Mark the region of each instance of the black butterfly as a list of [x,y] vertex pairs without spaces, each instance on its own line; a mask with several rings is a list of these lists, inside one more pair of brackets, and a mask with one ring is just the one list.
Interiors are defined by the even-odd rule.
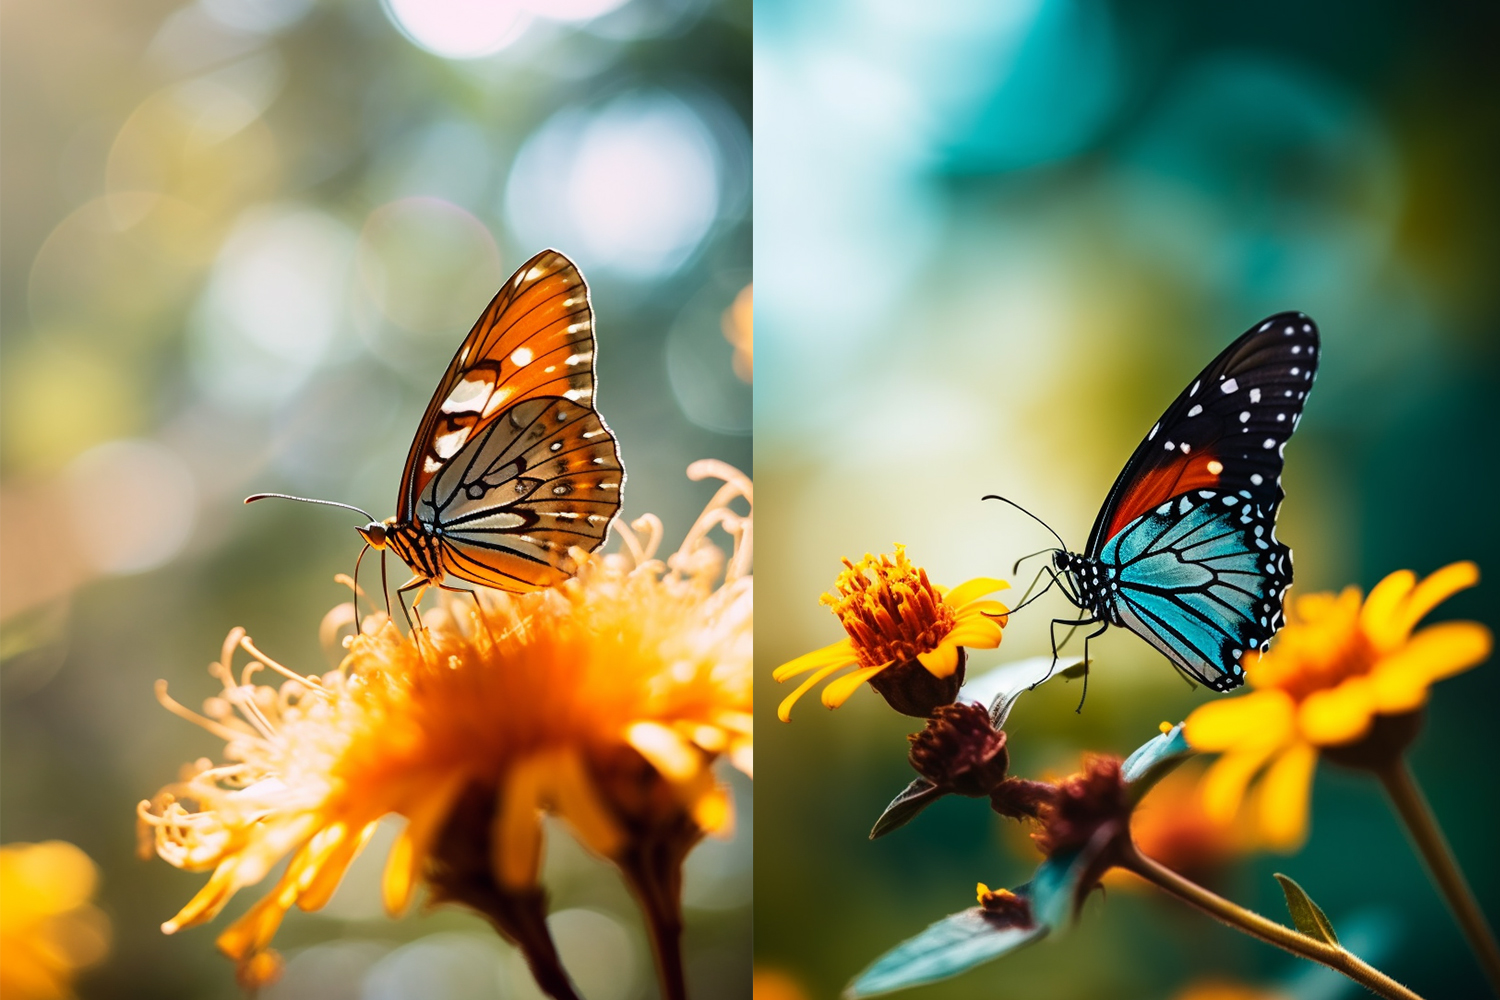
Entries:
[[1317,328],[1305,314],[1276,314],[1245,333],[1214,359],[1172,404],[1131,456],[1100,509],[1083,554],[1053,549],[1053,579],[1085,616],[1053,623],[1074,626],[1100,625],[1088,638],[1099,636],[1111,625],[1124,626],[1151,643],[1178,668],[1218,692],[1243,684],[1242,656],[1250,649],[1264,650],[1283,622],[1283,595],[1292,581],[1292,551],[1274,537],[1275,520],[1284,494],[1281,483],[1284,446],[1297,426],[1316,372],[1320,344]]

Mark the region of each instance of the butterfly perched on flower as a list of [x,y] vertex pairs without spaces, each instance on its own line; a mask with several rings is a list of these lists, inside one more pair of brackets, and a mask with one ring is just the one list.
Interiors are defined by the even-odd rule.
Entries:
[[1284,447],[1297,426],[1316,372],[1320,342],[1317,328],[1305,314],[1288,312],[1272,316],[1243,334],[1210,363],[1173,402],[1130,457],[1098,513],[1083,553],[1052,549],[1051,575],[1067,598],[1085,614],[1078,619],[1053,622],[1071,626],[1099,625],[1087,638],[1102,634],[1110,625],[1127,627],[1163,653],[1178,669],[1218,692],[1243,684],[1242,656],[1249,650],[1264,650],[1283,622],[1283,595],[1292,581],[1291,549],[1275,538],[1275,520],[1284,494],[1281,482]]
[[[587,286],[576,266],[557,250],[544,250],[520,266],[494,297],[455,354],[424,412],[403,470],[395,515],[382,521],[351,505],[312,500],[359,511],[371,522],[357,530],[371,548],[393,550],[415,574],[397,593],[446,586],[446,576],[505,591],[525,592],[558,584],[577,571],[569,549],[597,550],[619,510],[625,475],[614,436],[595,409],[594,318]],[[280,494],[256,494],[247,503],[267,497],[305,500]]]

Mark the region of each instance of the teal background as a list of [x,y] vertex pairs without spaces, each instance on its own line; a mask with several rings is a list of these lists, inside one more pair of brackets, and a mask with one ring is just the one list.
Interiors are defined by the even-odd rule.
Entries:
[[[756,860],[756,951],[759,967],[790,975],[810,998],[829,998],[884,949],[973,900],[973,885],[1022,882],[1036,858],[980,801],[946,800],[879,843],[865,840],[876,814],[909,779],[903,735],[917,728],[864,690],[830,716],[810,693],[783,726],[773,667],[843,634],[816,598],[832,584],[841,557],[888,551],[897,540],[942,584],[1007,573],[1014,558],[1050,544],[1040,526],[979,496],[999,492],[1038,512],[1077,549],[1121,464],[1169,401],[1226,343],[1276,310],[1305,310],[1322,326],[1324,362],[1287,460],[1280,536],[1295,548],[1297,592],[1371,584],[1400,567],[1424,573],[1461,558],[1495,573],[1500,334],[1500,76],[1491,51],[1496,11],[1468,4],[1112,3],[1105,0],[1034,0],[1022,3],[758,3],[755,18],[756,242],[762,368],[756,395],[762,625],[757,636],[761,787]],[[1361,914],[1392,930],[1378,964],[1425,996],[1481,996],[1482,976],[1373,782],[1325,764],[1317,771],[1309,843],[1292,857],[1257,855],[1221,875],[1224,892],[1268,915],[1284,912],[1272,870],[1295,876],[1337,921]],[[1169,997],[1208,975],[1267,985],[1289,975],[1286,957],[1151,894],[1114,891],[1089,903],[1076,932],[913,997]],[[1009,726],[1015,774],[1068,772],[1084,748],[1125,754],[1211,695],[1188,689],[1143,641],[1114,631],[1102,641],[1081,716],[1076,686],[1051,685],[1022,701]],[[1494,856],[1497,669],[1488,664],[1437,685],[1412,763],[1486,909],[1500,913],[1500,866]],[[974,654],[977,667],[1043,652],[1047,619],[1069,609],[1055,594],[1015,617],[999,650]],[[1434,614],[1498,623],[1488,580]]]

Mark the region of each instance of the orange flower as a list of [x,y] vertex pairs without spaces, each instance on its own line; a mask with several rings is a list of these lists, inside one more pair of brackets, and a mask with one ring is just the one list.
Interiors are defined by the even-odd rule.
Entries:
[[[654,557],[663,526],[650,515],[620,530],[628,552],[603,556],[576,552],[579,574],[556,588],[517,596],[482,590],[478,600],[454,597],[424,616],[427,627],[408,638],[384,614],[367,617],[339,668],[321,676],[300,676],[265,656],[236,628],[212,670],[225,686],[200,717],[160,694],[164,704],[227,740],[224,765],[203,761],[137,811],[152,848],[173,866],[213,873],[199,894],[162,928],[168,933],[213,919],[238,889],[261,881],[284,856],[292,859],[274,889],[220,936],[219,947],[238,962],[242,981],[258,986],[279,970],[269,943],[287,910],[322,908],[382,817],[395,812],[408,820],[387,861],[382,890],[388,912],[400,914],[424,880],[440,899],[464,902],[500,896],[522,900],[529,923],[506,929],[525,946],[527,933],[546,934],[538,887],[544,812],[562,817],[584,844],[621,867],[646,906],[655,932],[673,917],[681,856],[704,834],[730,825],[730,799],[710,768],[721,754],[749,773],[752,753],[750,516],[733,513],[731,500],[750,497],[750,480],[721,463],[704,461],[688,472],[727,480],[677,552],[663,561]],[[705,536],[717,524],[732,535],[736,548],[729,560]],[[251,684],[251,674],[267,667],[288,678],[278,688]],[[239,648],[255,658],[237,679],[230,662]],[[654,877],[640,870],[641,851],[652,854]]]
[[1478,568],[1469,561],[1443,567],[1419,583],[1411,571],[1395,572],[1377,584],[1362,604],[1359,589],[1350,586],[1340,594],[1309,594],[1288,605],[1288,622],[1267,654],[1248,654],[1245,663],[1250,695],[1201,705],[1187,720],[1186,737],[1196,749],[1222,753],[1203,782],[1204,803],[1210,815],[1225,820],[1240,809],[1250,782],[1260,773],[1258,827],[1268,847],[1294,849],[1306,837],[1310,782],[1320,750],[1350,747],[1369,735],[1378,718],[1407,715],[1424,706],[1431,683],[1470,668],[1488,657],[1491,646],[1490,630],[1475,622],[1444,622],[1413,632],[1418,622],[1447,597],[1478,582]]
[[109,920],[90,903],[99,875],[93,862],[82,850],[67,842],[53,841],[39,844],[16,843],[0,847],[0,899],[0,995],[7,1000],[56,1000],[70,996],[74,971],[101,960],[109,947]]
[[822,692],[822,703],[830,709],[839,707],[864,683],[892,667],[916,662],[932,677],[943,681],[954,677],[962,664],[962,647],[991,648],[999,646],[1008,609],[998,601],[983,599],[985,595],[1010,586],[1006,581],[979,577],[948,591],[929,582],[926,571],[908,561],[904,545],[896,544],[894,556],[865,556],[858,564],[845,559],[833,592],[823,594],[820,602],[834,610],[848,637],[777,667],[772,677],[779,682],[809,672],[813,674],[781,702],[777,717],[788,722],[792,706],[813,686],[850,666],[858,668],[829,684]]

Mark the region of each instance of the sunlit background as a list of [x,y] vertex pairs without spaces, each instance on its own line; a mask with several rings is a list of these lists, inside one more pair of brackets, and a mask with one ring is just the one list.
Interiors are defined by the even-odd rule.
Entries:
[[[625,515],[661,514],[673,547],[714,489],[683,478],[689,461],[710,456],[750,469],[750,5],[748,0],[379,0],[14,0],[3,13],[3,232],[0,249],[3,686],[0,842],[72,841],[99,864],[96,903],[114,927],[111,955],[81,978],[83,997],[237,997],[230,963],[215,954],[211,940],[248,898],[211,926],[167,938],[158,929],[206,878],[134,859],[134,804],[174,778],[180,763],[216,751],[212,738],[161,710],[151,691],[159,677],[189,706],[213,692],[205,669],[229,628],[243,624],[262,648],[301,671],[328,669],[316,626],[347,593],[332,577],[351,570],[359,542],[347,513],[297,505],[242,507],[244,494],[271,489],[358,504],[382,517],[393,512],[401,463],[435,381],[501,280],[545,245],[569,253],[591,282],[599,324],[599,408],[616,432],[628,470]],[[520,960],[475,918],[456,912],[386,921],[375,882],[394,830],[382,830],[325,912],[294,915],[279,938],[289,968],[267,1000],[533,997]],[[617,876],[558,836],[546,863],[560,948],[589,1000],[628,1000],[656,995],[641,922]],[[749,995],[751,803],[748,781],[736,782],[738,834],[694,852],[686,888],[688,980],[696,996]]]
[[[1041,526],[980,496],[1000,492],[1039,513],[1077,549],[1123,460],[1171,399],[1231,339],[1275,310],[1305,310],[1321,324],[1326,348],[1318,383],[1288,454],[1280,533],[1296,550],[1297,591],[1370,584],[1399,567],[1425,572],[1470,557],[1495,581],[1500,570],[1495,494],[1500,455],[1500,68],[1493,57],[1496,11],[1465,4],[1113,3],[1104,0],[914,3],[760,2],[755,13],[756,248],[762,349],[755,410],[761,511],[757,675],[761,757],[756,866],[756,952],[767,998],[829,998],[885,948],[974,901],[974,884],[1013,885],[1028,877],[1037,855],[979,801],[948,799],[878,843],[865,838],[881,808],[911,777],[903,734],[916,729],[866,689],[833,715],[806,697],[787,726],[776,722],[773,666],[842,636],[817,596],[831,586],[840,560],[904,543],[941,584],[1009,572],[1013,559],[1051,544]],[[1481,996],[1480,972],[1374,784],[1324,765],[1317,776],[1310,842],[1300,854],[1230,863],[1217,884],[1234,899],[1285,919],[1272,870],[1293,874],[1338,922],[1374,920],[1391,931],[1377,964],[1427,996]],[[1076,932],[913,997],[1172,997],[1207,974],[1260,985],[1290,982],[1293,961],[1158,897],[1117,888],[1090,903]],[[1115,631],[1097,645],[1087,704],[1078,716],[1079,685],[1054,684],[1024,699],[1009,725],[1014,771],[1033,777],[1072,771],[1083,748],[1126,753],[1201,701],[1142,640]],[[1413,764],[1493,920],[1500,916],[1500,862],[1495,853],[1498,663],[1438,685]],[[1044,652],[1046,620],[1069,609],[1055,593],[1014,619],[1000,650],[975,655],[977,667]],[[1498,622],[1491,581],[1445,605],[1440,615]]]

